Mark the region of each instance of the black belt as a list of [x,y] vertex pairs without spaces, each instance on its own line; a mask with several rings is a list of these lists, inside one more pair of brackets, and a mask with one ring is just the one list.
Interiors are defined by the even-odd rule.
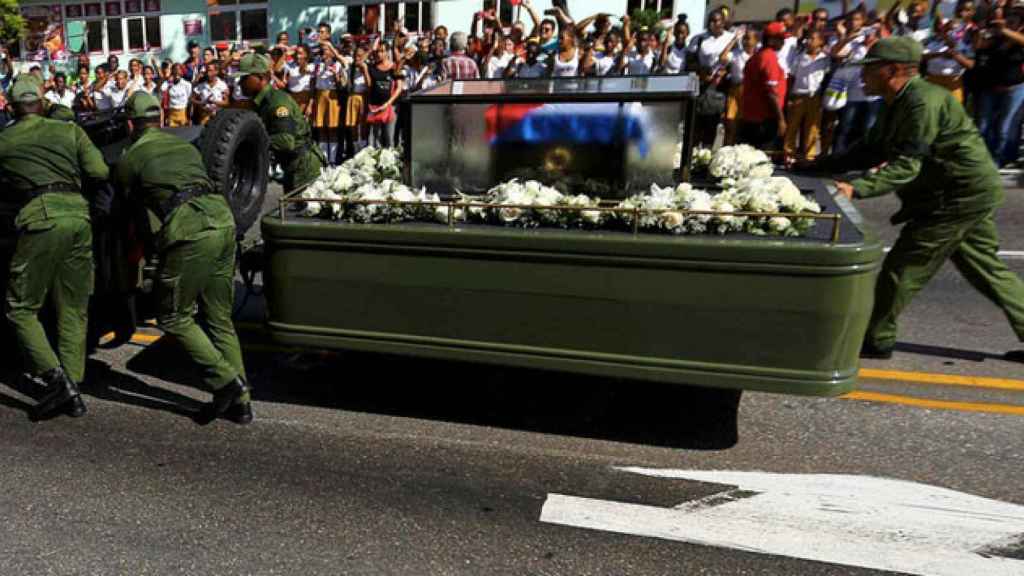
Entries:
[[161,221],[166,222],[174,211],[180,206],[197,197],[215,193],[209,187],[203,186],[196,186],[187,188],[177,192],[167,199],[158,203],[154,210]]

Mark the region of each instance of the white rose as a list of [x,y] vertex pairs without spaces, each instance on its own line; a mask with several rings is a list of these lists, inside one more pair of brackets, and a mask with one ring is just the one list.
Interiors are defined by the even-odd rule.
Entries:
[[515,208],[503,208],[499,210],[499,217],[503,222],[508,223],[513,223],[520,219],[522,215],[522,210]]
[[682,213],[673,211],[661,213],[658,217],[658,222],[661,227],[670,230],[676,229],[682,226],[685,221],[685,219]]
[[772,217],[769,221],[768,226],[771,231],[777,233],[784,233],[793,225],[789,218],[782,217]]

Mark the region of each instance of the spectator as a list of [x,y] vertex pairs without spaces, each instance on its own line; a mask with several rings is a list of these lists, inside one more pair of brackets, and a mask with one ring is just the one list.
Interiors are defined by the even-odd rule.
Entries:
[[114,75],[120,70],[119,59],[116,55],[110,55],[107,60],[107,68],[109,74]]
[[[911,0],[909,13],[905,13],[901,10],[891,9],[887,15],[887,26],[896,36],[909,36],[921,43],[925,43],[931,35],[931,28],[928,21],[929,4],[928,0]],[[907,18],[904,23],[901,18]]]
[[[726,33],[726,24],[725,11],[718,9],[710,13],[707,22],[707,31],[694,37],[690,43],[689,52],[696,61],[702,96],[699,102],[696,130],[697,142],[706,147],[712,146],[716,139],[718,126],[725,108],[725,96],[721,94],[721,83],[726,74],[726,67],[730,53],[738,42],[738,33]],[[624,19],[624,27],[628,27],[628,20]]]
[[54,84],[53,88],[45,93],[45,98],[53,104],[65,106],[70,109],[75,106],[76,95],[74,90],[70,89],[67,85],[66,80],[66,75],[62,72],[57,72],[54,76]]
[[740,130],[739,135],[740,141],[759,148],[767,147],[776,139],[782,139],[786,132],[786,124],[784,112],[787,90],[785,73],[778,62],[778,52],[784,44],[786,31],[785,26],[779,22],[772,22],[765,27],[762,38],[762,47],[750,60],[744,68],[743,93]]
[[662,71],[666,74],[680,74],[684,72],[686,68],[687,50],[687,43],[690,31],[689,26],[686,21],[686,15],[682,14],[672,27],[671,31],[666,39],[660,58],[662,65]]
[[132,58],[129,63],[129,70],[128,89],[131,94],[140,88],[144,82],[143,69],[143,65],[142,61],[136,58]]
[[160,85],[156,80],[156,74],[153,66],[148,65],[143,67],[143,80],[138,89],[147,93],[155,97],[159,100],[161,96],[159,89]]
[[989,21],[989,26],[978,42],[977,69],[974,73],[974,88],[977,92],[976,110],[977,124],[996,163],[1001,168],[1017,160],[1020,137],[1021,112],[1024,107],[1024,17],[1024,5],[1014,4],[1005,13],[1005,17],[1000,17],[999,11],[993,11],[994,18]]
[[697,62],[699,73],[704,84],[721,66],[720,59],[723,54],[728,54],[730,44],[735,45],[733,41],[737,34],[726,31],[725,26],[726,22],[723,12],[719,10],[715,10],[709,15],[707,23],[707,31],[694,37],[689,46],[690,53],[695,55]]
[[291,63],[287,64],[285,74],[287,90],[296,103],[307,117],[311,117],[312,83],[313,70],[310,64],[310,53],[306,45],[300,43],[295,50],[295,60]]
[[[786,31],[784,42],[782,47],[778,52],[779,60],[779,64],[788,78],[790,75],[791,62],[798,48],[801,27],[796,27],[797,21],[792,9],[784,8],[777,11],[775,22],[781,23],[784,27]],[[793,33],[795,29],[797,33]]]
[[101,64],[95,69],[96,79],[91,83],[88,99],[88,106],[90,110],[97,111],[110,109],[112,105],[108,102],[107,87],[108,83],[112,81],[106,64]]
[[540,60],[541,52],[539,39],[535,38],[531,38],[527,41],[525,58],[517,59],[516,64],[506,69],[506,77],[511,77],[527,79],[531,79],[542,78],[547,75],[547,67],[545,63]]
[[949,89],[961,104],[965,103],[964,83],[963,79],[964,73],[974,67],[974,45],[976,28],[972,22],[975,10],[973,0],[960,0],[956,7],[956,17],[946,22],[937,21],[935,32],[926,44],[923,57],[927,81]]
[[849,14],[845,24],[840,24],[837,29],[841,37],[831,51],[832,59],[843,64],[833,75],[833,85],[843,84],[845,91],[845,105],[838,111],[838,122],[832,154],[839,155],[845,153],[854,143],[865,135],[874,124],[881,106],[881,99],[876,96],[869,96],[865,93],[862,76],[862,67],[857,64],[866,56],[869,49],[878,39],[878,31],[876,27],[865,27],[867,15],[863,9],[857,9]]
[[789,97],[787,105],[787,128],[784,145],[784,155],[787,160],[801,160],[812,161],[816,157],[822,113],[822,102],[821,91],[824,79],[830,65],[830,59],[824,51],[824,36],[821,31],[811,30],[806,39],[804,49],[795,54],[791,71]]
[[218,110],[228,105],[230,90],[226,82],[219,77],[219,66],[217,62],[208,62],[206,74],[202,81],[193,87],[191,99],[193,114],[192,120],[195,125],[206,125],[211,118],[216,114]]
[[627,44],[625,64],[625,71],[628,75],[635,76],[652,74],[658,67],[657,37],[643,29],[638,33],[631,36]]
[[559,48],[557,53],[550,59],[551,63],[549,68],[549,72],[552,77],[574,77],[579,75],[580,56],[580,52],[576,44],[576,28],[569,26],[562,28],[559,34]]
[[205,66],[200,45],[194,41],[190,41],[188,45],[189,56],[184,64],[183,72],[181,76],[183,78],[191,84],[198,82],[202,75]]
[[73,109],[77,111],[85,111],[91,109],[91,103],[89,99],[89,92],[91,89],[91,84],[89,78],[89,67],[83,66],[78,68],[77,80],[73,83],[73,88],[75,95],[75,99]]
[[[403,80],[396,77],[394,64],[391,60],[390,46],[381,41],[375,49],[373,63],[363,69],[369,89],[367,97],[367,116],[366,121],[370,129],[370,144],[376,147],[393,147],[397,117],[394,106],[403,89]],[[455,37],[462,33],[455,33],[452,38],[454,52]]]
[[6,94],[12,83],[14,78],[14,64],[6,47],[0,45],[0,94]]
[[467,39],[465,33],[457,32],[451,35],[450,43],[451,53],[442,63],[444,79],[454,80],[479,79],[479,70],[475,62],[466,55]]
[[167,108],[166,119],[169,127],[183,127],[189,125],[189,109],[192,90],[192,84],[184,78],[186,67],[181,64],[174,64],[172,68],[171,77],[161,88]]
[[316,99],[314,103],[313,127],[316,132],[317,140],[323,144],[325,148],[324,152],[327,158],[334,158],[338,155],[334,148],[338,144],[337,132],[339,125],[341,106],[341,90],[347,86],[348,74],[347,68],[337,60],[335,50],[331,47],[322,47],[322,55],[319,63],[315,67],[315,81]]
[[433,40],[440,40],[446,44],[447,46],[449,34],[447,27],[440,25],[434,29],[433,34]]
[[489,79],[499,79],[504,77],[506,69],[515,57],[515,44],[511,37],[507,37],[500,35],[491,50],[485,57],[481,65],[485,77]]
[[128,72],[124,70],[118,70],[114,76],[114,82],[108,82],[104,88],[105,97],[102,101],[104,104],[105,108],[98,108],[99,110],[110,109],[118,109],[123,107],[129,95],[128,84]]
[[369,87],[367,79],[370,75],[367,67],[368,51],[364,44],[355,48],[353,64],[350,69],[349,92],[346,108],[345,124],[348,134],[346,142],[347,153],[350,157],[365,147],[368,136],[365,122],[366,106],[366,97]]
[[618,74],[621,69],[621,61],[624,57],[622,49],[622,37],[620,32],[616,30],[612,30],[605,36],[603,45],[600,52],[595,54],[594,71],[597,76],[606,76]]
[[735,38],[742,38],[739,46],[734,46],[738,43],[734,38],[727,50],[721,57],[727,64],[725,71],[726,76],[722,82],[727,93],[726,105],[724,115],[724,144],[729,145],[735,144],[740,118],[743,99],[743,88],[744,70],[746,65],[756,52],[760,41],[758,32],[751,30],[743,30],[742,34]]
[[203,65],[199,71],[199,78],[205,73],[205,68],[207,63],[215,61],[217,59],[215,51],[212,47],[208,47],[203,50]]

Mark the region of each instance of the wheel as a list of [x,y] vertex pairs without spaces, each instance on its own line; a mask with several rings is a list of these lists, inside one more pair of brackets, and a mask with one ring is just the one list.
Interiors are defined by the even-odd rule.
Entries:
[[209,176],[218,190],[222,190],[234,214],[237,234],[240,238],[253,224],[260,215],[268,184],[270,160],[268,135],[259,117],[251,111],[234,109],[222,109],[214,116],[205,127],[199,141],[199,147]]

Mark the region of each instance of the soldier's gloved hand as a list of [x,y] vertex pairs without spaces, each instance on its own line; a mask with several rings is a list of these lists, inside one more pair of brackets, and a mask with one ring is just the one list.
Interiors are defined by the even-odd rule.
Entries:
[[108,182],[98,182],[93,185],[92,206],[95,212],[102,215],[110,215],[112,208],[116,192],[112,184]]

